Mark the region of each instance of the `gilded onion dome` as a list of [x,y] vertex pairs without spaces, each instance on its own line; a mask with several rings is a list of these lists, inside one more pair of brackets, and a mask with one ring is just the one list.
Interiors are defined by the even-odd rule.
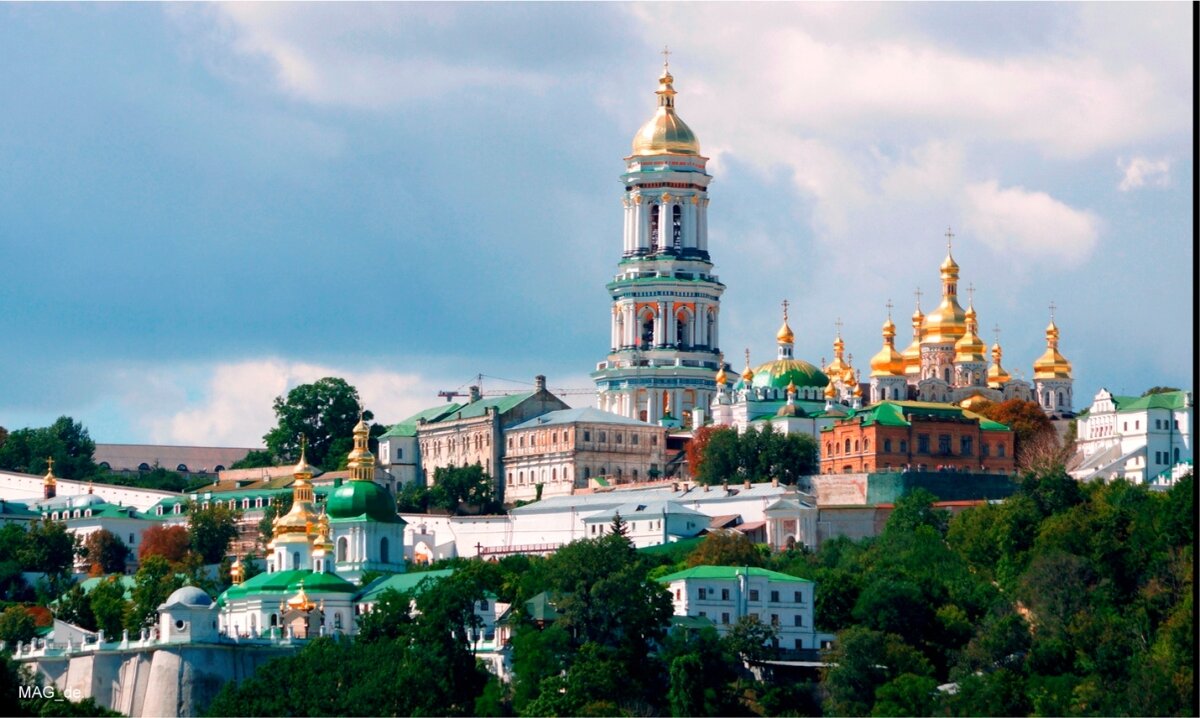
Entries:
[[776,338],[778,344],[794,344],[794,334],[788,323],[787,314],[785,309],[783,322],[777,333]]
[[987,383],[989,387],[997,389],[1002,388],[1004,384],[1008,383],[1012,378],[1006,370],[1001,366],[1002,349],[998,342],[992,346],[992,354],[993,364],[988,368],[987,375]]
[[353,429],[354,442],[352,451],[348,455],[348,466],[351,481],[374,481],[375,459],[368,446],[370,427],[360,415],[360,420]]
[[751,367],[749,349],[747,349],[745,354],[746,358],[746,367],[740,376],[747,387],[754,379],[754,371]]
[[660,86],[656,93],[658,97],[658,106],[654,116],[639,129],[632,142],[632,156],[679,155],[687,155],[698,156],[700,152],[699,142],[692,130],[676,115],[674,98],[677,93],[673,87],[673,77],[665,63],[663,72],[659,79]]
[[954,343],[966,333],[966,314],[957,301],[957,285],[960,268],[953,258],[948,247],[948,253],[940,268],[942,287],[942,299],[937,308],[925,317],[923,328],[923,344],[935,344]]
[[834,359],[824,368],[824,372],[830,377],[845,381],[850,366],[844,359],[844,353],[845,343],[841,336],[840,327],[833,343],[834,353]]
[[308,542],[316,516],[314,508],[314,494],[310,481],[314,471],[306,460],[306,443],[302,438],[300,459],[294,469],[293,496],[293,503],[289,513],[273,521],[274,533],[274,543]]
[[912,316],[912,329],[913,335],[912,342],[902,353],[904,364],[904,374],[908,376],[919,377],[921,369],[921,360],[920,351],[923,334],[925,317],[918,304]]
[[955,347],[956,354],[954,359],[955,363],[987,363],[985,354],[987,349],[985,342],[977,335],[977,325],[976,314],[973,306],[969,306],[965,313],[966,325],[966,333],[956,342]]
[[719,368],[715,378],[715,382],[717,385],[722,387],[726,385],[727,381],[727,375],[725,371],[723,359],[722,361],[721,359]]
[[1072,365],[1058,350],[1059,330],[1052,319],[1046,330],[1047,349],[1034,363],[1034,379],[1069,379],[1072,375]]
[[880,351],[870,359],[871,377],[891,376],[903,376],[905,368],[904,357],[895,349],[894,340],[896,332],[895,325],[889,316],[883,325],[882,329],[883,345]]
[[824,393],[825,398],[831,400],[835,398],[836,394],[835,388],[832,383],[828,383],[825,388]]

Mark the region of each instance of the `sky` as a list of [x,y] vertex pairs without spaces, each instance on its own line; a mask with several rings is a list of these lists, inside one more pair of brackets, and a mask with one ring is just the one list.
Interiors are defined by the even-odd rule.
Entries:
[[610,305],[606,289],[621,252],[621,174],[634,132],[652,115],[663,46],[669,46],[679,110],[710,159],[710,252],[725,291],[720,322],[727,360],[740,369],[744,347],[756,363],[773,358],[782,299],[789,299],[798,358],[831,359],[836,321],[860,368],[878,349],[888,300],[905,347],[918,286],[926,312],[935,306],[948,227],[964,288],[972,284],[984,340],[1000,338],[1008,371],[1030,379],[1054,302],[1062,352],[1074,363],[1077,411],[1101,388],[1132,394],[1154,385],[1190,387],[1194,367],[1192,7],[1186,3],[894,3],[831,4],[616,3],[216,4],[0,4],[0,427],[45,426],[64,413],[84,423],[97,442],[256,446],[273,423],[272,399],[300,383],[342,375],[383,423],[394,423],[483,377],[483,390],[526,390],[539,373],[575,407],[591,403],[589,372],[608,354]]

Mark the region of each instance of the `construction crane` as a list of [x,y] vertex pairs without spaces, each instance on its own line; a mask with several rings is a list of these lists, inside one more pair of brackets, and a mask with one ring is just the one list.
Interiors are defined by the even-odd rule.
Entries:
[[[483,381],[485,377],[515,384],[532,384],[527,382],[496,377],[487,375],[478,374],[471,378],[473,382],[469,387],[477,390],[480,396],[502,396],[512,392],[504,390],[483,391]],[[593,387],[581,388],[550,388],[551,393],[561,396],[594,394],[597,390]],[[470,397],[470,392],[463,392],[458,390],[468,385],[465,383],[454,390],[438,390],[437,397],[445,399],[448,403],[459,397]]]

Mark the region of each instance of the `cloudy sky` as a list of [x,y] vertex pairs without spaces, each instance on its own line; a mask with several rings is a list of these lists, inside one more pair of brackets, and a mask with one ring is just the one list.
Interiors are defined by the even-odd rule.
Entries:
[[581,389],[608,347],[608,282],[621,249],[620,173],[635,130],[652,114],[661,47],[670,45],[680,114],[698,134],[712,174],[709,245],[725,290],[721,335],[736,366],[746,346],[756,361],[771,358],[781,299],[790,299],[799,357],[828,359],[837,318],[859,366],[876,351],[889,298],[905,345],[917,286],[932,308],[948,225],[989,344],[998,324],[1008,370],[1030,377],[1053,300],[1065,354],[1075,362],[1077,409],[1101,387],[1132,394],[1157,383],[1189,386],[1193,365],[1193,42],[1190,4],[429,4],[41,5],[0,3],[0,426],[40,426],[65,413],[83,421],[97,441],[256,445],[272,423],[271,398],[296,384],[330,374],[348,377],[383,422],[397,421],[484,374],[484,390],[518,388],[542,372],[553,388]]

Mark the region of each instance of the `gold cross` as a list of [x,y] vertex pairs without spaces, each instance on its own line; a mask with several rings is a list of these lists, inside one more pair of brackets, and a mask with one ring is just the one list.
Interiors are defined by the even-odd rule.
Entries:
[[885,305],[887,309],[887,316],[890,321],[892,317],[892,310],[894,305],[889,297]]
[[996,344],[999,344],[1000,328],[998,323],[994,325],[993,330]]
[[948,225],[947,231],[945,235],[947,238],[947,248],[948,252],[951,250],[952,242],[954,235],[950,227]]
[[916,304],[918,311],[920,308],[920,300],[923,294],[918,286],[914,293],[916,300]]
[[1056,308],[1056,304],[1052,300],[1049,307],[1051,317],[1051,321],[1054,321]]
[[842,321],[839,316],[835,322],[835,325],[837,329],[837,336],[840,337],[841,335],[841,330],[843,325]]
[[750,351],[748,347],[745,350],[745,355],[746,365],[748,369],[750,366]]
[[967,289],[969,297],[969,303],[973,306],[973,302],[974,288],[973,283],[969,284]]
[[669,66],[669,56],[670,52],[668,46],[664,45],[664,50],[659,54],[663,54],[664,58],[664,69]]
[[782,301],[783,315],[784,321],[786,322],[788,318],[788,311],[789,303],[786,299]]
[[53,473],[53,467],[55,463],[55,459],[51,456],[46,459],[47,462],[48,472]]

